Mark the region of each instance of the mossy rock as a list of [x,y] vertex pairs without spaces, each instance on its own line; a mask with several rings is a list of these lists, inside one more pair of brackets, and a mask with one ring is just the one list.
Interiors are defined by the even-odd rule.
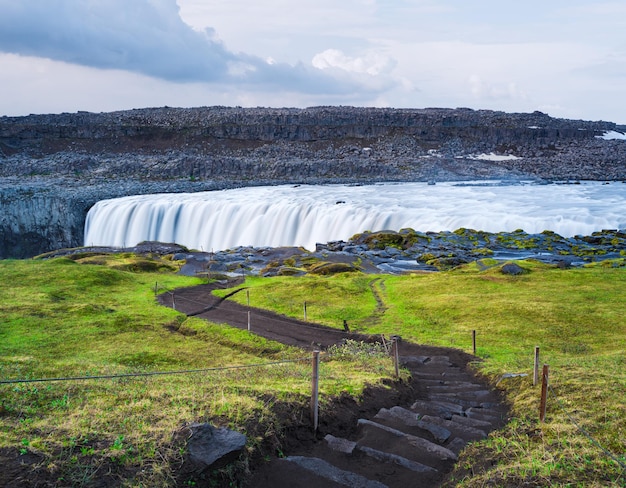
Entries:
[[529,250],[537,248],[538,244],[537,238],[525,233],[523,230],[517,230],[511,233],[499,233],[496,237],[496,241],[505,248],[522,249]]
[[116,264],[109,266],[113,269],[124,270],[134,272],[150,272],[173,271],[177,271],[178,267],[169,263],[160,260],[142,259],[137,259],[127,263]]
[[494,253],[494,251],[490,249],[486,248],[475,248],[470,251],[472,255],[477,256],[492,256]]
[[394,231],[365,232],[352,237],[350,241],[358,245],[365,245],[370,249],[385,249],[389,247],[405,250],[409,248],[419,241],[420,237],[428,240],[424,236],[420,236],[417,232],[411,229],[405,228],[398,232]]
[[419,261],[427,263],[436,259],[437,259],[437,256],[431,253],[425,253],[420,255],[416,258],[418,262]]
[[210,272],[207,277],[209,282],[218,281],[226,281],[230,278],[228,275],[217,272]]
[[319,275],[330,275],[340,273],[349,272],[353,272],[360,271],[356,267],[350,264],[346,263],[323,262],[312,266],[308,269],[308,273]]
[[466,264],[469,262],[467,259],[457,256],[453,256],[449,257],[441,257],[430,260],[425,263],[431,265],[443,270],[453,268],[462,265]]
[[280,262],[276,260],[271,260],[273,261],[269,261],[261,270],[259,274],[264,275],[268,273],[274,274],[277,273],[277,269],[281,266]]
[[278,269],[277,273],[277,276],[299,276],[305,274],[305,272],[301,269],[293,267],[287,266],[283,266]]
[[370,249],[384,249],[388,247],[392,247],[401,248],[405,238],[406,237],[396,232],[386,231],[369,234],[365,239],[364,242]]
[[620,258],[614,259],[609,259],[585,265],[585,267],[592,267],[613,268],[621,268],[626,267],[626,259]]

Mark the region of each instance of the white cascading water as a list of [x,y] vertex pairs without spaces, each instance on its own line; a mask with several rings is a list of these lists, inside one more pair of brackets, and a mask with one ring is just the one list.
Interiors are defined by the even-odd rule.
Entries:
[[302,246],[310,250],[315,249],[315,244],[347,239],[359,232],[411,228],[420,231],[451,231],[462,227],[491,232],[522,230],[535,234],[549,229],[565,237],[590,234],[603,229],[624,229],[626,225],[626,184],[618,182],[607,184],[590,182],[574,185],[555,184],[545,185],[502,185],[479,182],[475,184],[441,183],[434,185],[423,183],[390,183],[360,186],[332,185],[316,185],[256,187],[197,193],[142,195],[99,201],[89,212],[86,220],[84,244],[123,247],[135,245],[142,241],[174,242],[198,250],[223,250],[241,246]]

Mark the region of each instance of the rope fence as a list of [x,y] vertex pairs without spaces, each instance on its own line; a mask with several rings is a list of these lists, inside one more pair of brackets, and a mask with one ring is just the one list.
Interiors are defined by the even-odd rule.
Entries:
[[103,375],[46,378],[24,379],[0,380],[0,385],[6,384],[34,383],[64,381],[96,380],[154,376],[165,375],[173,375],[202,373],[231,370],[263,367],[281,364],[294,363],[307,361],[309,358],[301,358],[293,360],[285,360],[272,362],[247,365],[237,365],[221,367],[182,370],[164,371],[144,372]]
[[[106,380],[171,375],[178,375],[239,370],[266,367],[285,364],[301,363],[311,361],[311,358],[299,358],[291,360],[284,360],[244,365],[237,365],[218,367],[181,370],[142,372],[113,374],[58,377],[46,378],[18,379],[0,380],[0,385],[23,384],[59,382],[66,382],[90,380]],[[314,432],[318,429],[319,407],[319,372],[320,350],[314,350],[312,360],[311,391],[310,410],[311,408],[311,420]]]

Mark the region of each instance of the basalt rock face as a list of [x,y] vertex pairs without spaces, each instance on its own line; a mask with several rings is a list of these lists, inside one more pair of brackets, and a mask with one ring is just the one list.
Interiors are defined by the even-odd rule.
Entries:
[[156,108],[97,114],[85,113],[0,118],[0,257],[24,257],[56,248],[81,244],[84,218],[89,207],[100,199],[140,193],[198,191],[249,185],[292,183],[347,183],[351,182],[495,179],[626,180],[626,141],[599,138],[608,131],[626,132],[626,127],[612,123],[554,119],[543,113],[515,114],[465,109],[390,109],[339,107],[289,109],[208,107],[191,109]]

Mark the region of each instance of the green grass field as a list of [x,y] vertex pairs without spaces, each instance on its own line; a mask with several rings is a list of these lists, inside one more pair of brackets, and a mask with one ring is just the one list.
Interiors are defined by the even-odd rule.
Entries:
[[[485,261],[447,272],[398,276],[345,273],[332,276],[248,278],[251,305],[301,318],[307,301],[307,319],[341,329],[345,319],[353,330],[375,334],[398,334],[410,341],[471,350],[471,332],[477,333],[477,369],[504,392],[512,405],[513,420],[507,427],[464,451],[449,486],[624,486],[626,457],[626,268],[597,267],[561,270],[530,261],[519,263],[527,270],[522,276],[503,276],[495,262]],[[192,319],[156,304],[154,290],[194,285],[199,280],[173,275],[171,263],[124,255],[113,257],[60,258],[47,261],[0,261],[0,379],[62,377],[212,368],[299,359],[306,355],[301,351],[255,337],[245,332]],[[68,485],[86,486],[112,465],[129,469],[125,486],[172,486],[175,469],[184,454],[175,437],[188,422],[207,421],[247,432],[249,456],[263,450],[264,441],[280,433],[288,419],[275,408],[279,404],[307,405],[310,384],[310,366],[303,361],[266,367],[120,379],[0,385],[0,448],[43,456],[46,470]],[[322,401],[346,391],[358,396],[366,383],[376,384],[393,373],[388,360],[364,361],[356,356],[322,363]],[[534,346],[541,347],[541,362],[551,365],[551,387],[546,423],[538,422],[539,388],[531,385]],[[505,373],[525,373],[529,376],[500,380]],[[237,475],[246,470],[245,463],[235,466]],[[231,299],[248,300],[241,293]]]
[[[494,261],[484,261],[481,266],[474,264],[448,272],[402,276],[378,276],[347,274],[328,277],[249,279],[251,304],[297,317],[302,315],[302,302],[307,301],[307,319],[340,328],[345,318],[353,329],[368,333],[397,334],[414,342],[472,350],[472,331],[476,330],[477,354],[482,360],[475,366],[495,384],[505,373],[525,373],[529,376],[502,380],[498,384],[511,403],[514,419],[503,431],[470,448],[459,463],[451,485],[477,486],[622,486],[626,484],[626,377],[626,269],[599,266],[565,270],[530,261],[519,263],[527,271],[519,276],[503,275]],[[551,386],[546,423],[538,422],[540,388],[532,385],[534,346],[540,346],[541,363],[549,364]]]
[[[173,275],[167,262],[144,260],[129,255],[105,258],[85,257],[83,264],[64,258],[45,261],[0,261],[0,376],[0,380],[74,377],[204,369],[212,369],[200,373],[90,380],[0,384],[0,448],[24,455],[34,453],[43,458],[43,469],[63,486],[87,486],[113,467],[128,477],[122,486],[173,486],[175,471],[184,454],[176,440],[183,427],[192,422],[208,422],[246,432],[248,436],[247,455],[233,469],[232,476],[240,477],[250,456],[266,452],[270,443],[292,419],[285,412],[298,416],[302,409],[275,409],[278,404],[308,405],[311,385],[310,354],[238,330],[190,318],[156,303],[155,284],[161,290],[200,283],[197,279]],[[394,373],[390,359],[379,357],[367,363],[356,357],[346,360],[345,355],[341,361],[326,357],[321,366],[322,409],[330,397],[348,391],[358,396],[366,384],[377,384]],[[220,370],[224,367],[264,364],[282,362],[271,366]],[[228,469],[217,477],[223,481],[230,476]]]

